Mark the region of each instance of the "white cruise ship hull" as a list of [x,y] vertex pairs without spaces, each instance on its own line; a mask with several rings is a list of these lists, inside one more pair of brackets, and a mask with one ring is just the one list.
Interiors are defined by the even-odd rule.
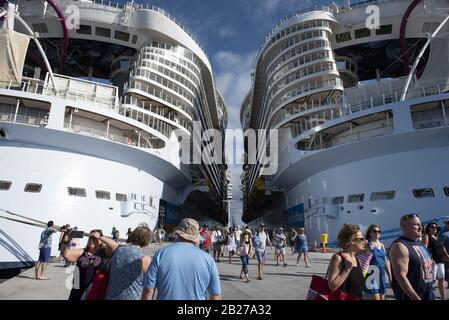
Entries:
[[[286,212],[290,212],[291,225],[303,224],[311,243],[320,243],[320,233],[328,233],[330,246],[336,246],[338,233],[344,223],[359,224],[364,232],[370,224],[379,224],[382,230],[382,240],[388,244],[400,235],[399,218],[406,213],[418,213],[423,224],[433,221],[441,222],[448,213],[449,199],[444,188],[448,186],[449,169],[446,162],[449,157],[449,127],[429,129],[411,133],[377,138],[357,143],[339,146],[318,152],[299,162],[302,170],[294,167],[287,169],[283,176],[298,177],[303,172],[318,172],[307,177],[288,191],[285,196]],[[394,199],[376,200],[372,198],[372,192],[387,192],[394,191]],[[434,196],[416,197],[413,190],[432,188]],[[349,195],[364,194],[363,201],[348,202]],[[332,199],[343,196],[343,203],[334,204]]]
[[[41,228],[10,220],[30,218],[45,224],[51,219],[58,227],[67,224],[87,232],[93,229],[101,229],[109,237],[114,226],[119,230],[121,238],[125,238],[128,229],[145,222],[153,231],[157,225],[163,225],[169,234],[184,216],[222,223],[227,219],[225,200],[230,189],[226,167],[210,160],[210,154],[197,163],[180,157],[191,152],[181,148],[179,137],[184,141],[191,138],[196,127],[199,134],[209,129],[225,130],[227,113],[223,97],[215,87],[211,65],[204,51],[188,30],[162,9],[146,4],[129,3],[120,5],[108,2],[59,0],[46,4],[17,0],[17,6],[8,3],[2,39],[3,43],[17,43],[20,34],[30,34],[32,29],[40,37],[34,43],[39,49],[39,59],[26,52],[25,40],[21,50],[8,50],[8,45],[0,48],[2,71],[19,61],[14,76],[3,73],[0,83],[0,210],[0,269],[17,268],[32,264],[37,260]],[[76,5],[81,23],[76,29],[63,22]],[[59,233],[53,236],[52,256],[57,254]],[[21,14],[22,19],[13,24],[13,13]],[[198,142],[194,147],[201,152],[204,146]],[[59,74],[51,72],[57,65]],[[45,41],[46,45],[41,48],[40,43]]]
[[[51,150],[30,145],[0,145],[2,155],[0,159],[0,179],[13,182],[9,190],[0,192],[0,208],[34,219],[46,222],[52,219],[57,226],[68,224],[87,232],[93,229],[102,229],[105,235],[109,236],[113,226],[118,229],[123,239],[129,227],[134,228],[140,223],[144,222],[153,230],[158,220],[159,201],[167,185],[149,174],[134,167],[112,161],[70,152]],[[36,261],[39,253],[38,248],[41,228],[3,219],[1,219],[0,230],[0,269],[22,267]],[[23,191],[27,183],[43,184],[40,193],[31,193]],[[68,195],[68,187],[85,188],[86,197]],[[53,236],[52,256],[57,255],[59,232]],[[97,199],[95,190],[110,192],[110,199]],[[132,198],[125,202],[116,200],[116,193],[124,194]],[[0,212],[0,215],[21,220],[26,220]],[[152,204],[148,202],[150,195],[153,199]],[[176,199],[165,199],[172,202]]]

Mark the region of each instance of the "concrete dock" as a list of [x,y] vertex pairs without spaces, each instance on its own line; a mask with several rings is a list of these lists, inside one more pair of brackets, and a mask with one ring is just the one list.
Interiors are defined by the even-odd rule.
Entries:
[[[249,269],[250,282],[246,283],[239,278],[241,267],[239,256],[234,256],[233,263],[229,264],[228,257],[222,257],[221,262],[217,264],[220,275],[223,298],[227,300],[249,300],[253,299],[288,300],[305,300],[312,276],[314,274],[324,276],[332,253],[309,253],[311,268],[305,268],[303,258],[300,262],[300,266],[296,268],[296,255],[292,256],[288,247],[286,257],[288,266],[275,266],[274,251],[268,248],[267,262],[265,268],[264,280],[257,280],[257,259],[250,259]],[[64,267],[64,262],[51,262],[47,270],[46,275],[50,280],[34,280],[34,267],[0,284],[0,300],[66,300],[69,295],[72,276],[73,267]],[[146,253],[152,256],[159,247],[152,245],[145,249]],[[391,289],[388,288],[386,299],[394,299]],[[449,296],[449,290],[446,290],[446,296]],[[434,293],[439,296],[437,288]]]

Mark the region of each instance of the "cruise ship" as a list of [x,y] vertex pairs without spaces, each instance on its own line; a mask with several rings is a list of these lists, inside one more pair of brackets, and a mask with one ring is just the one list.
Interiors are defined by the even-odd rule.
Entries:
[[[203,153],[203,161],[195,162],[184,161],[180,155],[202,149],[208,140],[194,144],[191,137],[212,129],[224,132],[227,122],[227,112],[223,98],[216,88],[210,62],[199,42],[172,16],[160,8],[134,3],[117,4],[102,0],[86,1],[58,0],[1,1],[0,6],[1,41],[0,50],[0,135],[0,269],[18,268],[33,264],[37,259],[41,229],[33,225],[53,220],[56,225],[68,224],[81,230],[102,229],[107,236],[115,226],[123,239],[129,228],[145,223],[152,229],[163,225],[168,234],[181,218],[188,216],[209,223],[226,224],[230,189],[230,175],[225,164],[207,160],[209,153]],[[52,255],[57,254],[58,234],[53,236]],[[185,137],[189,149],[181,149],[181,143]]]
[[400,234],[399,217],[408,213],[417,213],[424,224],[430,221],[442,222],[443,217],[449,215],[449,85],[449,2],[445,0],[379,0],[339,5],[332,2],[329,6],[301,10],[282,19],[266,37],[254,59],[252,74],[252,88],[242,103],[240,118],[243,129],[278,129],[278,167],[275,174],[267,174],[264,164],[246,162],[243,167],[242,186],[244,197],[243,221],[254,224],[264,222],[269,226],[304,227],[310,243],[320,243],[320,234],[328,233],[330,246],[336,245],[338,232],[344,223],[358,223],[364,231],[369,224],[379,224],[382,229],[382,239],[388,244]]

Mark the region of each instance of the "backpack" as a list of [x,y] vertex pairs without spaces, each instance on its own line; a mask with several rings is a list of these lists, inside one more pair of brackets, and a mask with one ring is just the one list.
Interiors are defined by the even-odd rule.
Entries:
[[210,233],[208,232],[202,232],[204,233],[200,234],[202,238],[200,245],[201,249],[202,248],[208,249],[210,246]]

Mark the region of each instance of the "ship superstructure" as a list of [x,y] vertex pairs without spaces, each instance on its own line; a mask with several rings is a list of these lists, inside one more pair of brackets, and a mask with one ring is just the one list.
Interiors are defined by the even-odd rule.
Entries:
[[[252,76],[253,85],[241,108],[241,122],[244,129],[279,129],[279,167],[275,175],[264,175],[260,163],[244,165],[242,179],[244,198],[244,221],[255,223],[262,221],[272,226],[305,227],[311,242],[320,240],[320,233],[328,233],[333,245],[343,223],[357,223],[365,228],[373,222],[382,226],[384,240],[389,241],[399,234],[399,216],[412,212],[418,213],[424,223],[431,221],[441,222],[449,205],[449,172],[445,161],[449,156],[449,49],[448,22],[449,10],[447,1],[382,0],[365,2],[342,6],[335,5],[298,11],[282,20],[266,38],[254,60]],[[372,26],[372,14],[377,7],[380,24]]]
[[[55,75],[50,74],[36,46],[31,40],[26,57],[24,74],[20,82],[0,83],[0,208],[42,221],[52,220],[59,225],[68,223],[86,231],[101,228],[107,235],[114,226],[124,235],[129,227],[133,228],[143,221],[153,229],[159,225],[169,230],[183,217],[188,216],[199,220],[223,224],[227,222],[228,176],[226,166],[215,162],[185,163],[181,158],[179,132],[186,140],[191,138],[197,125],[200,134],[209,128],[224,131],[227,121],[227,113],[223,98],[216,88],[210,63],[204,51],[193,36],[163,9],[134,3],[118,4],[105,1],[26,1],[18,0],[16,12],[36,34]],[[37,259],[40,228],[1,219],[0,268],[14,268],[29,264]],[[16,21],[13,30],[26,35],[27,30]],[[206,143],[194,144],[190,142],[190,152]],[[72,15],[79,16],[79,25],[73,26]],[[53,252],[57,251],[57,239],[54,235]]]

